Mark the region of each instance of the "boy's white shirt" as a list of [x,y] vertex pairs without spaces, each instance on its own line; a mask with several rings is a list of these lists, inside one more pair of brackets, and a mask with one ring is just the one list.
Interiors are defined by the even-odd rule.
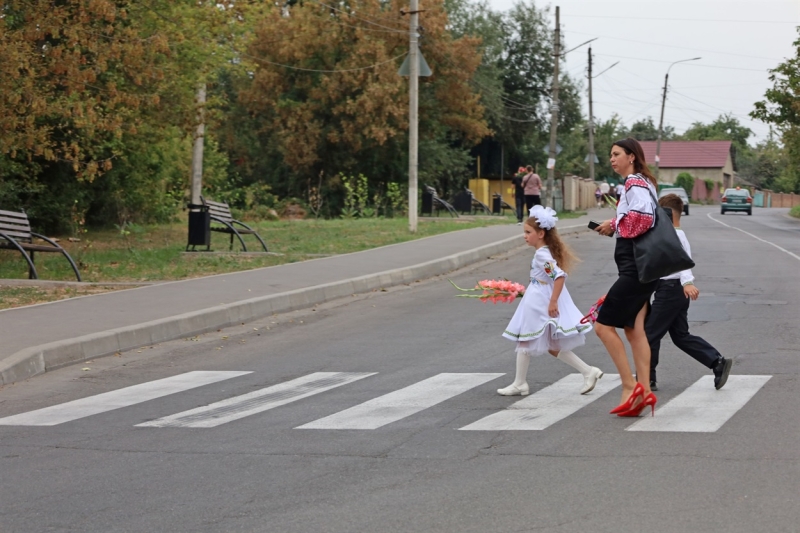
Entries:
[[[690,268],[686,270],[680,271],[661,278],[663,280],[667,280],[680,279],[681,285],[683,286],[689,283],[693,283],[694,279],[695,279]],[[676,232],[682,245],[682,246],[691,259],[692,256],[690,245],[686,236],[682,229],[676,228]]]

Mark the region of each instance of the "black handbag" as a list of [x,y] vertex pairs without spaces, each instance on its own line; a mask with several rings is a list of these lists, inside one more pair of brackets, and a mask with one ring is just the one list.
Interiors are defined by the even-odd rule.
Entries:
[[650,189],[650,193],[655,203],[654,215],[655,219],[655,225],[645,233],[633,239],[633,246],[635,262],[637,267],[639,282],[644,283],[649,283],[665,276],[695,267],[694,262],[684,249],[667,211],[659,206],[657,200]]

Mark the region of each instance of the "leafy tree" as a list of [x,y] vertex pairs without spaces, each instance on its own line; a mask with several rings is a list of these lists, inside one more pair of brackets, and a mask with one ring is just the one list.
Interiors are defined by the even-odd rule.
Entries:
[[800,37],[793,44],[795,51],[794,57],[788,59],[770,71],[770,81],[774,84],[765,94],[765,100],[755,103],[755,110],[750,113],[752,117],[776,126],[782,137],[782,142],[788,162],[775,182],[784,191],[800,192],[800,143]]
[[[197,111],[193,96],[198,85],[221,65],[230,64],[231,45],[240,33],[238,27],[246,8],[255,2],[243,1],[224,6],[215,2],[182,0],[150,0],[144,3],[131,0],[5,0],[0,18],[0,155],[4,194],[9,204],[27,208],[36,225],[50,231],[65,229],[92,211],[99,221],[111,222],[121,218],[149,218],[154,212],[140,213],[133,198],[141,191],[115,190],[119,186],[137,184],[150,191],[177,186],[171,177],[169,186],[161,181],[167,173],[147,173],[151,154],[140,157],[132,152],[173,145],[175,132],[192,132]],[[120,162],[130,175],[146,176],[146,181],[109,178],[118,185],[93,183]],[[131,200],[127,207],[115,201],[114,197]],[[117,205],[122,211],[112,216],[110,206]],[[174,209],[174,199],[163,198]]]
[[735,170],[740,170],[748,165],[753,156],[752,150],[748,144],[748,140],[753,134],[752,130],[742,125],[738,119],[729,114],[723,114],[710,124],[704,124],[700,122],[696,122],[679,137],[683,140],[732,140],[732,157]]
[[[658,139],[658,126],[654,124],[653,118],[648,116],[647,118],[634,122],[625,134],[627,136],[632,137],[640,141],[654,141]],[[672,140],[675,136],[674,127],[667,125],[663,127],[662,136],[662,140]]]
[[[272,130],[279,153],[292,172],[290,188],[298,189],[321,172],[326,176],[363,173],[373,178],[400,180],[406,172],[408,93],[406,81],[397,75],[399,59],[407,49],[406,23],[397,18],[401,5],[383,4],[375,0],[361,0],[334,10],[311,3],[298,3],[289,9],[290,17],[279,6],[269,10],[261,20],[245,56],[253,66],[253,82],[238,94],[248,111],[261,122],[262,131]],[[447,29],[448,20],[442,4],[426,5],[424,24],[425,42],[436,41],[435,47],[423,45],[423,52],[435,75],[420,82],[420,167],[435,159],[452,163],[460,144],[470,146],[489,133],[478,96],[468,83],[480,60],[475,37],[451,37]],[[442,154],[452,147],[457,151],[445,157],[426,159],[425,150],[434,146],[427,154]],[[294,35],[293,40],[275,39],[275,35]],[[380,20],[380,29],[368,22]]]
[[778,139],[777,140],[771,130],[766,140],[759,143],[753,148],[753,157],[746,168],[741,169],[742,173],[747,176],[748,181],[759,187],[767,189],[776,189],[776,182],[780,183],[780,178],[787,171],[788,161],[786,152]]

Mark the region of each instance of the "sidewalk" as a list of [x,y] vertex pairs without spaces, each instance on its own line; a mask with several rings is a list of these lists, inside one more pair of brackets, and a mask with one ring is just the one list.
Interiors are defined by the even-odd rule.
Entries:
[[[143,346],[196,335],[278,313],[301,309],[342,297],[440,275],[523,245],[522,228],[514,224],[469,229],[354,253],[247,271],[172,282],[0,311],[0,384],[12,383],[66,365]],[[612,210],[591,209],[587,215],[561,222],[558,230],[563,234],[585,230],[589,219],[603,220],[611,216]]]

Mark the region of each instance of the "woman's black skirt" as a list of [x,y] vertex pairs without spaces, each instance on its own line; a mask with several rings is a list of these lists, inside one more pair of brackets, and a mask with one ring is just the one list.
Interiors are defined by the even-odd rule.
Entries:
[[640,283],[633,252],[633,243],[632,239],[617,238],[614,257],[618,268],[619,277],[609,290],[597,318],[598,323],[619,328],[634,327],[635,318],[644,305],[649,305],[650,298],[656,288],[657,280],[646,284]]

